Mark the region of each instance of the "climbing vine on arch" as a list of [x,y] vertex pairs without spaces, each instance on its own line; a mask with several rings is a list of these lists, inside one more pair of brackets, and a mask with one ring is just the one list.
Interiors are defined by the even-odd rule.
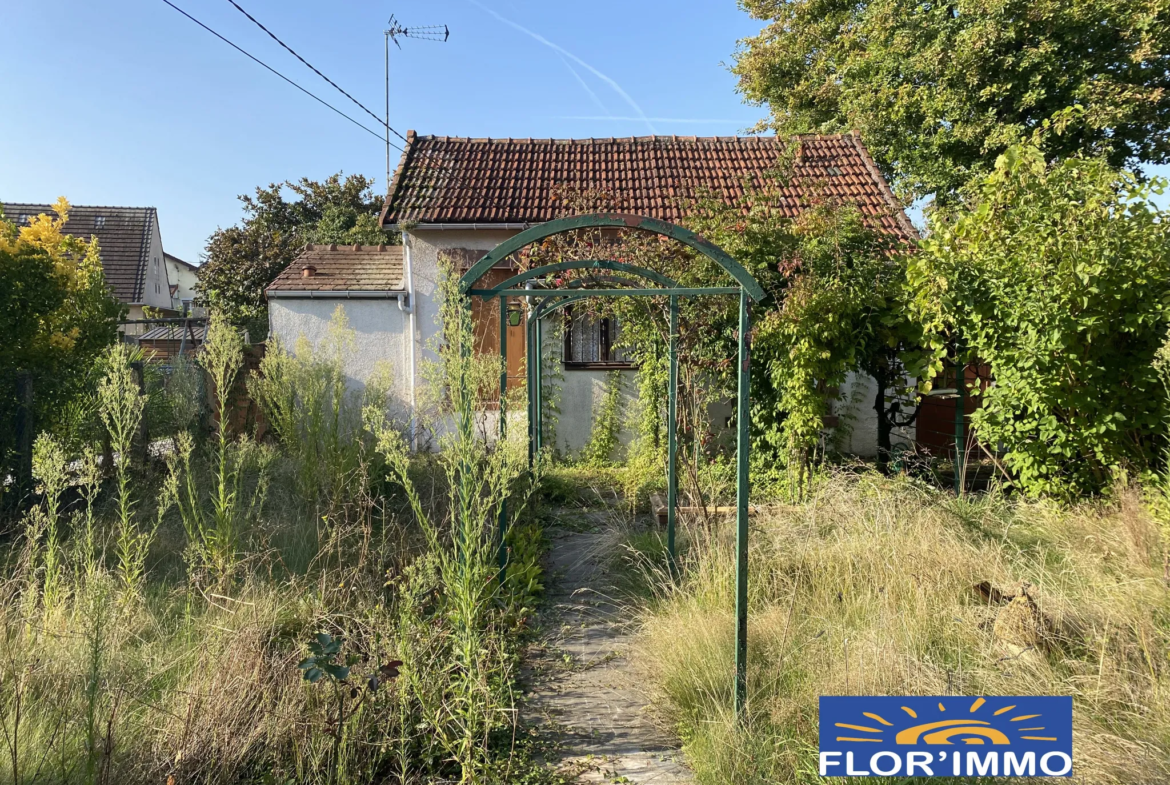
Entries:
[[[885,377],[891,384],[862,405],[873,406],[888,425],[899,402],[896,381],[920,363],[919,335],[907,315],[904,290],[907,248],[894,238],[869,227],[855,209],[819,193],[815,184],[801,184],[809,197],[799,218],[789,217],[782,186],[789,182],[785,162],[779,162],[773,177],[762,186],[748,189],[747,212],[707,193],[679,205],[689,227],[728,252],[762,285],[770,297],[755,306],[753,336],[752,426],[758,480],[799,480],[823,434],[827,388],[838,387],[851,370]],[[737,303],[730,296],[680,300],[680,451],[689,465],[683,476],[697,496],[699,469],[727,453],[729,445],[718,438],[723,423],[707,422],[708,404],[734,398],[736,377]],[[528,252],[523,262],[532,266],[573,259],[602,258],[624,261],[665,274],[683,286],[710,286],[726,281],[726,272],[712,261],[671,241],[637,232],[587,231],[551,238]],[[639,365],[639,392],[662,397],[644,402],[633,457],[655,454],[662,461],[657,426],[665,412],[665,346],[668,333],[663,304],[631,299],[589,301],[593,313],[621,320],[623,346]],[[562,191],[558,195],[567,215],[613,209],[613,201],[606,192]]]

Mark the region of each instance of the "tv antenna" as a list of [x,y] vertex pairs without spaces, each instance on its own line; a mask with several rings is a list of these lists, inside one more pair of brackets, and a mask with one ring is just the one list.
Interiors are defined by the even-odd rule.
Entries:
[[[389,42],[393,41],[398,48],[402,48],[399,38],[405,38],[442,43],[448,42],[449,34],[449,29],[447,25],[414,26],[410,27],[403,26],[392,13],[388,22],[389,26],[385,33],[386,123],[389,129],[390,109],[390,72],[389,68],[390,58]],[[391,150],[388,132],[386,137],[386,181],[387,197],[390,193],[391,171]]]

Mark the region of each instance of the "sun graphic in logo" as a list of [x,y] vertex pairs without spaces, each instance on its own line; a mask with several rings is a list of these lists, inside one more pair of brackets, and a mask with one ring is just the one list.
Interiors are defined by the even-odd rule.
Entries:
[[861,742],[888,743],[887,733],[895,733],[894,740],[897,745],[950,745],[958,743],[969,745],[1011,745],[1013,736],[1019,740],[1042,741],[1057,741],[1057,737],[1040,735],[1023,735],[1043,732],[1041,714],[1023,714],[1019,716],[1008,716],[1016,706],[1009,705],[982,713],[986,720],[977,718],[987,701],[981,697],[973,701],[964,716],[961,707],[948,717],[945,705],[939,701],[936,717],[925,718],[909,707],[900,707],[911,718],[902,722],[919,721],[913,725],[899,729],[895,723],[873,712],[863,712],[863,717],[881,726],[836,722],[835,727],[871,735],[865,736],[837,736],[837,742]]

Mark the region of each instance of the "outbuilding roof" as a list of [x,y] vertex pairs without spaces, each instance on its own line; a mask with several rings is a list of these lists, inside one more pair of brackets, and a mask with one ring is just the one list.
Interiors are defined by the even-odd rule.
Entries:
[[373,292],[404,291],[403,250],[401,246],[389,245],[359,245],[311,244],[306,246],[296,260],[280,273],[267,290],[268,296],[279,296],[302,292]]
[[784,185],[783,211],[792,218],[800,213],[814,187],[820,196],[852,203],[875,224],[891,234],[907,238],[918,236],[856,133],[789,137],[693,137],[659,136],[599,139],[507,139],[422,136],[411,130],[381,216],[383,227],[400,227],[404,224],[536,224],[557,218],[564,207],[555,200],[558,189],[601,190],[612,196],[615,210],[678,223],[685,218],[686,202],[708,193],[748,210],[747,192],[774,177],[781,159],[794,144],[792,173]]
[[[117,298],[124,303],[143,303],[152,234],[157,220],[157,212],[155,207],[132,207],[71,205],[68,220],[62,229],[63,233],[88,241],[95,235],[98,239],[102,265],[106,280]],[[8,221],[24,224],[31,218],[43,214],[57,216],[52,204],[2,203],[0,207]]]

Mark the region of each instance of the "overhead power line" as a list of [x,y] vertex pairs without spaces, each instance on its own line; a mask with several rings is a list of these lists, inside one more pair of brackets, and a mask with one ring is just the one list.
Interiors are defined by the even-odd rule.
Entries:
[[407,141],[405,137],[381,118],[324,74],[294,50],[243,8],[234,0],[228,0],[229,3],[287,51],[295,57],[303,64],[315,73],[373,118],[379,125],[383,125],[388,131],[403,141]]
[[334,112],[385,143],[390,144],[401,151],[400,147],[391,143],[382,135],[371,129],[331,104],[321,98],[259,59],[168,0],[161,1],[182,15],[253,61]]

